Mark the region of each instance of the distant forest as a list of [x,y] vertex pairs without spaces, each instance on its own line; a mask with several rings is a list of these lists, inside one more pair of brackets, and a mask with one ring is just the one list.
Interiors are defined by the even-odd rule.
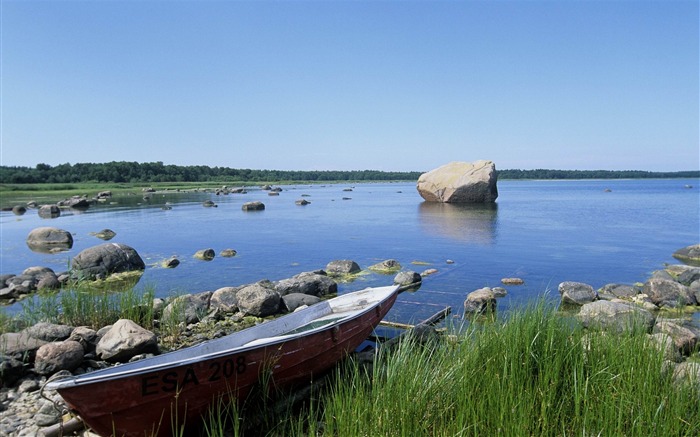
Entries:
[[[123,162],[62,164],[55,166],[40,163],[36,167],[0,166],[0,183],[10,184],[59,183],[82,183],[87,182],[112,183],[198,182],[308,182],[357,181],[416,181],[422,172],[390,172],[374,170],[334,171],[294,171],[238,169],[223,167],[166,165],[161,162],[140,163],[121,161]],[[498,170],[498,179],[628,179],[651,178],[700,178],[700,171],[654,172],[629,170],[619,171],[597,170],[561,170],[537,169],[535,170]]]

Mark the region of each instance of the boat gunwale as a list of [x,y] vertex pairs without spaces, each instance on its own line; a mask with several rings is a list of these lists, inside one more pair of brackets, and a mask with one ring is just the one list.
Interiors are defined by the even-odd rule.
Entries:
[[[270,337],[270,341],[253,344],[258,339],[236,346],[222,350],[194,356],[179,360],[161,362],[145,367],[134,366],[124,370],[116,370],[120,366],[127,366],[133,363],[126,363],[111,367],[53,381],[49,381],[46,386],[47,389],[59,390],[130,377],[136,375],[160,371],[219,358],[225,356],[271,346],[297,339],[301,337],[311,336],[339,325],[348,323],[365,314],[388,299],[397,292],[399,286],[369,287],[318,303],[325,303],[331,306],[331,312],[307,322],[305,324],[336,314],[348,313],[347,315],[331,322],[309,330],[287,335],[282,335]],[[340,313],[334,313],[332,306],[328,302],[337,299],[345,300],[350,294],[365,292],[373,289],[391,289],[380,299],[375,300],[358,310],[344,311]],[[179,353],[189,348],[197,347],[213,341],[212,340],[157,356],[161,357]],[[237,334],[245,330],[232,333],[220,340]],[[253,329],[266,325],[263,323],[247,329]],[[293,330],[305,326],[301,324]]]

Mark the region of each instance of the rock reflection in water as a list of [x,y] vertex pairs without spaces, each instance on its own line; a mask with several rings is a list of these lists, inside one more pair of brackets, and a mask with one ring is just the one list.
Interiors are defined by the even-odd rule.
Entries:
[[495,243],[498,203],[474,204],[463,204],[432,202],[422,202],[419,206],[419,218],[422,225],[427,232],[443,236],[452,239],[469,243],[484,245],[491,245]]

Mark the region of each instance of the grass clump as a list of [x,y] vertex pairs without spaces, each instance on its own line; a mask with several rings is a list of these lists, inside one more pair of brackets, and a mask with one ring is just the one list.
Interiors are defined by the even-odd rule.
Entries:
[[619,335],[586,332],[543,304],[512,313],[506,319],[478,326],[474,325],[454,343],[440,342],[427,346],[408,340],[390,353],[380,353],[369,376],[360,367],[351,367],[349,374],[339,378],[327,395],[320,400],[321,407],[314,417],[296,417],[289,425],[287,435],[299,435],[300,422],[306,423],[307,435],[440,436],[525,435],[552,436],[582,435],[673,436],[698,435],[700,431],[700,398],[695,387],[674,384],[670,372],[665,371],[662,353],[649,342],[646,333],[640,331]]

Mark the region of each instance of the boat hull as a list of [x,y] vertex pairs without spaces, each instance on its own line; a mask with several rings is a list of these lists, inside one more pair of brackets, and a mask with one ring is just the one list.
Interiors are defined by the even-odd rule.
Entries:
[[270,390],[289,387],[306,382],[327,371],[361,344],[384,317],[395,301],[397,293],[395,292],[353,317],[306,335],[297,336],[257,347],[234,349],[232,353],[170,367],[152,370],[87,384],[80,384],[56,388],[69,406],[76,411],[91,429],[103,436],[169,436],[179,429],[198,423],[213,403],[235,401],[241,403],[255,390]]

